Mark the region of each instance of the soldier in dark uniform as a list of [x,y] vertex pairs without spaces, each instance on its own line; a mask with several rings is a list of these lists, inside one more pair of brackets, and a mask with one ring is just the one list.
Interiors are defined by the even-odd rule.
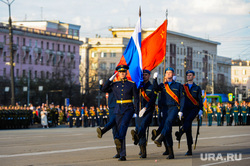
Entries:
[[80,127],[80,122],[81,114],[80,109],[81,108],[77,107],[75,112],[76,120],[76,127]]
[[100,122],[100,127],[103,127],[104,126],[103,117],[103,109],[101,104],[99,109],[98,107],[97,109],[98,115],[99,117],[99,122],[100,120],[99,124]]
[[73,117],[75,116],[74,111],[70,105],[68,109],[69,123],[69,127],[72,128],[73,126]]
[[221,126],[221,119],[223,111],[223,108],[221,107],[221,103],[218,103],[216,109],[216,114],[215,114],[217,117],[217,126]]
[[242,121],[243,125],[246,125],[247,123],[247,119],[248,109],[245,101],[244,100],[241,108],[242,116]]
[[[138,90],[136,84],[132,81],[127,80],[126,76],[127,74],[128,66],[126,65],[121,65],[116,68],[118,72],[119,77],[120,81],[113,82],[114,79],[116,75],[115,73],[109,80],[107,80],[103,87],[103,91],[108,91],[112,90],[116,99],[116,106],[114,112],[116,116],[116,118],[115,118],[118,131],[117,135],[114,137],[116,137],[115,142],[117,148],[120,149],[120,156],[119,161],[125,161],[126,159],[126,146],[125,141],[126,135],[130,120],[131,120],[134,113],[135,111],[138,115],[139,102],[138,98],[139,100]],[[134,95],[134,105],[132,98]]]
[[226,118],[227,126],[230,126],[231,124],[230,119],[232,116],[232,108],[230,103],[227,103],[227,105],[225,109],[226,109]]
[[89,127],[89,118],[88,120],[89,116],[88,108],[85,106],[84,109],[84,127]]
[[183,112],[184,105],[185,103],[185,99],[183,86],[179,83],[174,81],[173,79],[174,73],[174,69],[170,67],[167,67],[165,71],[166,82],[159,85],[158,86],[157,79],[157,73],[154,74],[154,85],[155,91],[161,92],[162,108],[163,119],[165,119],[165,122],[163,128],[162,128],[160,137],[156,140],[153,142],[159,147],[161,147],[164,140],[166,140],[168,148],[169,154],[170,155],[166,158],[169,159],[174,159],[173,145],[172,132],[172,126],[178,115],[178,111]]
[[148,70],[143,70],[143,84],[141,90],[141,106],[142,110],[139,113],[139,117],[135,118],[137,119],[136,128],[135,130],[131,130],[132,138],[133,141],[134,139],[134,143],[136,146],[139,142],[140,151],[141,149],[141,154],[140,158],[145,158],[147,157],[146,148],[147,143],[146,132],[147,128],[148,128],[152,121],[153,115],[155,108],[155,101],[157,94],[157,92],[154,92],[153,87],[149,80],[151,72]]
[[237,101],[235,101],[235,104],[233,108],[233,113],[235,126],[238,125],[239,125],[238,117],[240,116],[240,106],[239,106]]
[[188,156],[192,155],[192,146],[193,142],[192,133],[192,122],[198,114],[201,118],[201,116],[203,113],[203,104],[202,99],[201,88],[193,82],[193,80],[195,77],[195,72],[191,70],[186,71],[187,83],[182,86],[184,86],[185,94],[185,106],[183,112],[180,112],[179,115],[180,121],[183,115],[184,119],[182,127],[181,127],[179,132],[178,130],[175,134],[178,141],[180,140],[182,135],[185,133],[186,133],[187,142],[188,150],[186,154],[184,155]]
[[[112,128],[113,139],[115,140],[115,136],[117,133],[118,132],[117,129],[115,117],[114,111],[116,104],[116,99],[111,89],[108,91],[103,91],[103,87],[102,89],[103,84],[103,80],[100,80],[99,82],[100,86],[101,87],[99,87],[101,91],[109,93],[108,98],[108,105],[109,109],[108,107],[107,109],[105,105],[104,108],[105,112],[109,112],[109,120],[107,124],[106,123],[103,129],[99,128],[101,127],[97,128],[98,138],[102,138],[102,135],[108,131]],[[112,158],[120,158],[120,149],[116,148],[117,154]]]
[[94,109],[94,106],[92,106],[91,108],[90,106],[90,111],[89,111],[91,118],[91,126],[94,127],[95,127],[96,117],[96,113]]
[[213,107],[211,106],[211,102],[210,104],[209,102],[207,111],[208,121],[208,126],[212,126],[212,122],[214,114]]

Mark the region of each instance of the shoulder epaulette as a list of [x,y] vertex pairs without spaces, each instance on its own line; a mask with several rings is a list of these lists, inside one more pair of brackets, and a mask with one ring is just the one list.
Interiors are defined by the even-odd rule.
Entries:
[[136,83],[130,80],[127,80],[130,82],[134,83]]

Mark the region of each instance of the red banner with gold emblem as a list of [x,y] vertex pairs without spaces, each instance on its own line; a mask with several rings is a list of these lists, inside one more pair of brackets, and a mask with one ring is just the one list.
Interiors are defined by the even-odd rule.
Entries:
[[170,88],[167,82],[165,85],[166,92],[179,104],[180,104],[179,99],[175,94]]
[[194,105],[198,106],[199,104],[193,97],[191,94],[187,85],[184,85],[184,89],[188,98],[189,98]]

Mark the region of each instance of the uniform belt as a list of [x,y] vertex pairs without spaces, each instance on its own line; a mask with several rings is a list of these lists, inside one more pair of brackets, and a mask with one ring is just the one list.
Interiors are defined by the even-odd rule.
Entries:
[[131,98],[130,100],[116,100],[116,103],[121,103],[119,104],[128,103],[132,103],[133,102]]

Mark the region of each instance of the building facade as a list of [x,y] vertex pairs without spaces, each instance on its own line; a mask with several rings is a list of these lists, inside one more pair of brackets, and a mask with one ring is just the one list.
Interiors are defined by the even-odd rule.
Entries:
[[[233,84],[236,88],[236,93],[242,95],[242,99],[245,100],[250,98],[250,61],[236,60],[232,60],[232,64],[231,71],[232,75],[231,80],[232,86]],[[238,96],[237,94],[236,96]]]
[[[222,57],[217,55],[217,47],[221,43],[205,39],[204,39],[168,30],[167,33],[166,58],[166,66],[174,67],[177,77],[177,81],[181,83],[185,83],[185,70],[194,70],[196,74],[195,82],[200,85],[203,85],[202,89],[206,89],[210,92],[212,92],[212,82],[213,80],[215,85],[221,79],[225,80],[226,84],[231,85],[231,76],[230,59]],[[108,30],[110,30],[114,38],[88,38],[84,44],[80,47],[82,59],[81,60],[80,71],[86,71],[86,76],[82,85],[83,90],[92,86],[91,82],[97,81],[101,78],[104,78],[103,73],[106,72],[110,77],[115,70],[115,66],[118,64],[121,57],[134,30],[133,28],[113,28]],[[164,63],[161,63],[158,67],[153,70],[152,73],[159,72],[158,81],[161,82],[164,80]],[[151,34],[156,29],[142,29],[142,40]],[[186,69],[183,68],[186,61]],[[85,65],[85,68],[82,68],[81,65]],[[218,71],[222,66],[223,70]],[[95,74],[95,77],[91,76]]]
[[[40,79],[51,79],[55,77],[63,77],[70,74],[71,80],[75,84],[79,84],[79,65],[80,59],[79,52],[79,48],[82,43],[79,39],[79,34],[80,26],[61,22],[59,21],[25,21],[21,22],[13,22],[13,42],[14,58],[13,58],[15,66],[14,67],[14,76],[16,81],[22,78],[29,78],[33,80]],[[10,79],[10,66],[7,64],[10,60],[9,37],[8,24],[4,23],[0,23],[0,77],[3,79]]]

